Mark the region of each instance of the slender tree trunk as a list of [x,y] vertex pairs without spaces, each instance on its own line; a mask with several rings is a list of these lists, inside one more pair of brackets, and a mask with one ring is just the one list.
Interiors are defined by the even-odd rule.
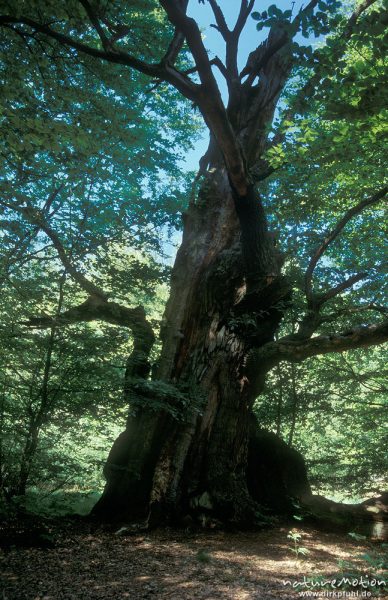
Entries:
[[6,391],[6,370],[4,373],[4,379],[0,403],[0,494],[5,494],[5,481],[4,472],[5,468],[4,453],[4,447],[3,442],[5,431],[5,413]]
[[294,362],[291,365],[291,387],[292,409],[292,418],[290,432],[289,431],[288,445],[292,446],[295,430],[297,415],[299,404],[299,399],[297,390],[296,385],[296,368]]
[[[25,495],[29,477],[38,446],[40,430],[46,419],[51,406],[49,384],[52,366],[52,359],[54,350],[56,333],[56,326],[54,323],[50,329],[48,339],[43,372],[42,383],[38,393],[38,405],[34,411],[33,402],[31,398],[30,417],[20,464],[17,486],[15,491],[16,495],[23,496]],[[61,314],[63,302],[63,289],[65,278],[64,276],[60,279],[59,290],[59,295],[57,307],[57,315]]]
[[276,371],[278,379],[278,392],[276,416],[276,434],[280,437],[281,431],[281,421],[283,402],[283,382],[280,364],[277,364]]

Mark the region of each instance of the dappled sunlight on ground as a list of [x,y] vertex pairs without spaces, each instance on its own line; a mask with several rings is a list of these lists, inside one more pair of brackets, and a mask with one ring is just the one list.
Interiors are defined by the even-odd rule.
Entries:
[[25,548],[12,548],[1,556],[2,600],[36,600],[125,598],[139,600],[148,598],[178,600],[190,599],[269,600],[276,598],[286,600],[300,597],[298,592],[283,584],[284,580],[302,580],[304,576],[311,577],[340,575],[342,571],[338,561],[351,561],[360,573],[366,573],[365,567],[356,557],[372,547],[372,543],[355,541],[343,534],[324,533],[305,527],[298,528],[302,536],[299,544],[309,551],[305,558],[297,558],[291,550],[293,543],[287,537],[288,527],[252,533],[190,533],[172,530],[159,530],[144,535],[124,536],[103,532],[89,532],[77,533],[68,530],[59,536],[53,549]]

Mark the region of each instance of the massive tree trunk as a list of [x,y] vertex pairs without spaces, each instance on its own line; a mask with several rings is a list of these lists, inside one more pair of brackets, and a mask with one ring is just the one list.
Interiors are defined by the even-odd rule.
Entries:
[[104,494],[94,510],[94,514],[113,515],[133,519],[161,516],[165,518],[208,513],[224,521],[234,521],[241,524],[253,521],[259,509],[248,490],[246,469],[252,405],[262,386],[269,363],[257,364],[250,356],[252,346],[258,347],[273,339],[289,294],[288,284],[280,274],[280,259],[267,227],[264,213],[258,195],[251,189],[242,209],[232,190],[224,168],[217,163],[204,179],[196,202],[191,205],[185,215],[183,241],[174,266],[171,283],[171,295],[167,305],[161,332],[163,347],[159,363],[153,369],[153,379],[171,384],[171,396],[165,399],[167,405],[179,401],[174,395],[176,389],[189,400],[180,420],[165,410],[156,412],[147,406],[147,393],[135,382],[128,381],[128,396],[133,399],[133,386],[137,391],[126,429],[115,442],[105,469],[107,484]]
[[[203,89],[195,98],[212,134],[209,150],[201,165],[203,174],[198,195],[184,216],[183,240],[172,273],[170,298],[167,305],[161,332],[163,346],[159,363],[153,370],[153,379],[171,385],[171,393],[166,400],[167,404],[177,402],[177,391],[188,399],[182,421],[176,420],[167,409],[156,413],[147,406],[147,392],[133,402],[133,387],[129,381],[128,396],[135,412],[129,417],[126,429],[114,444],[105,469],[107,483],[105,491],[93,513],[103,515],[122,515],[128,519],[170,517],[180,517],[205,510],[220,520],[242,524],[253,522],[260,509],[248,491],[246,470],[252,405],[263,384],[272,360],[257,360],[257,349],[273,339],[290,295],[290,286],[281,274],[281,259],[268,229],[265,212],[250,170],[262,155],[268,143],[268,127],[272,121],[278,99],[291,68],[291,52],[268,53],[268,46],[285,43],[283,30],[275,28],[271,31],[268,42],[258,47],[251,60],[246,84],[242,84],[237,67],[238,36],[252,8],[241,11],[242,22],[228,38],[228,70],[229,104],[225,109],[204,48],[197,25],[166,2],[162,2],[169,17],[178,28],[182,27],[196,62]],[[252,85],[259,71],[263,74],[257,85]]]

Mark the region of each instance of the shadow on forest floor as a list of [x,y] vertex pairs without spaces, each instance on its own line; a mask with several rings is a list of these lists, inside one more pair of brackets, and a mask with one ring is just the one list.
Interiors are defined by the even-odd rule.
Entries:
[[[343,534],[325,533],[303,525],[297,528],[301,536],[298,544],[308,550],[308,555],[298,559],[292,551],[294,544],[287,536],[293,525],[252,533],[207,532],[191,533],[169,529],[161,529],[143,535],[124,536],[93,529],[81,522],[69,524],[53,532],[54,548],[10,548],[0,554],[1,600],[116,599],[140,600],[145,598],[180,600],[190,599],[265,600],[276,598],[285,600],[298,598],[305,587],[293,589],[290,584],[303,581],[304,577],[318,581],[320,577],[339,580],[348,573],[358,577],[379,574],[379,579],[383,579],[381,559],[372,559],[381,555],[385,545],[355,539]],[[368,588],[371,597],[379,597],[374,586]],[[360,558],[364,553],[370,558]],[[284,585],[285,579],[292,583]]]

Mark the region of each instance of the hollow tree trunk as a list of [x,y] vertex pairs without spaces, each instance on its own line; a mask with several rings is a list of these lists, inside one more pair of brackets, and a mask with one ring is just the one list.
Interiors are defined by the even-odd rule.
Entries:
[[[185,216],[183,240],[173,269],[171,295],[167,305],[161,333],[163,347],[159,363],[153,370],[153,380],[167,382],[192,398],[183,420],[178,420],[166,411],[155,412],[147,406],[146,394],[136,404],[135,413],[129,417],[126,429],[115,442],[105,468],[107,483],[104,493],[93,512],[106,518],[113,515],[132,520],[163,517],[172,518],[208,513],[223,521],[252,522],[258,507],[248,491],[246,473],[250,419],[252,405],[263,383],[269,365],[255,365],[250,358],[250,350],[272,339],[282,317],[282,306],[289,293],[288,285],[281,276],[278,256],[267,228],[264,214],[257,195],[245,199],[243,210],[233,196],[225,170],[216,164],[216,170],[205,178],[196,203],[190,206]],[[251,269],[247,272],[245,255],[251,256]],[[133,393],[129,381],[128,394]],[[173,392],[169,402],[174,402]]]

